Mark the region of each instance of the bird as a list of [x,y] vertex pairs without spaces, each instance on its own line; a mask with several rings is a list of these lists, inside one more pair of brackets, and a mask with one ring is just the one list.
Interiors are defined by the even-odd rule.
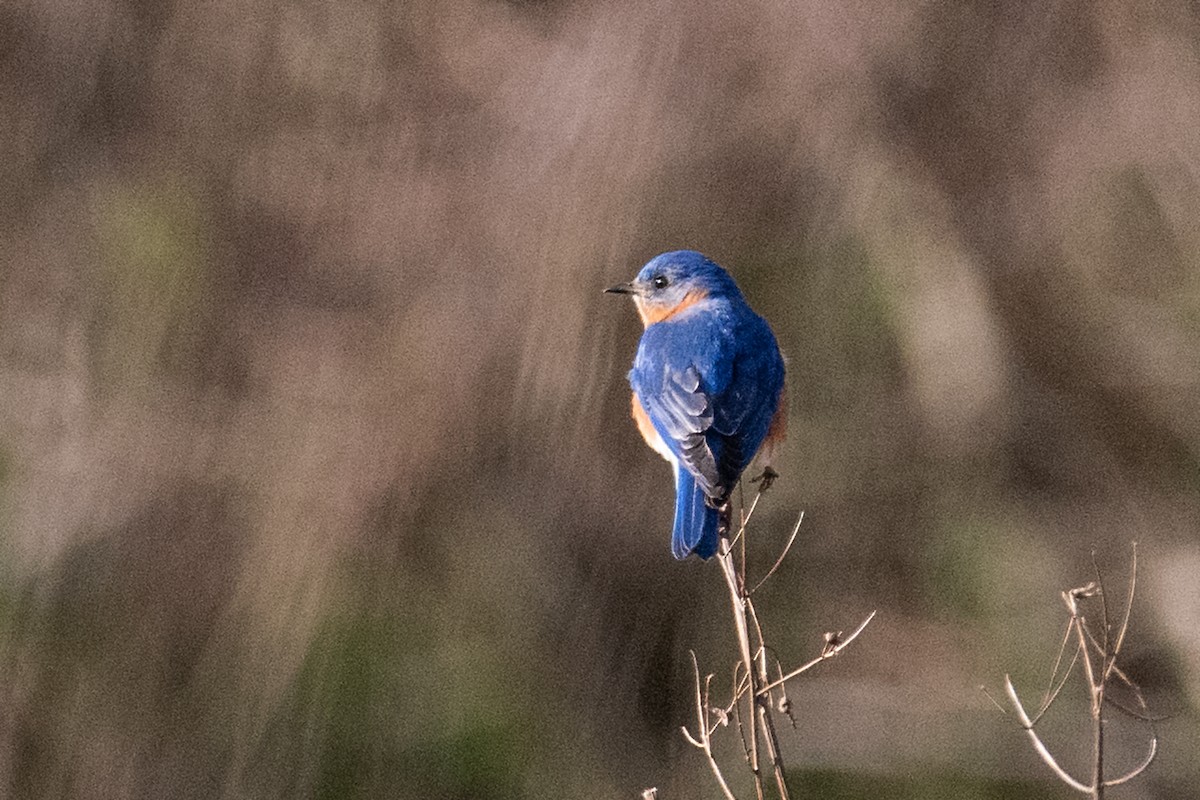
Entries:
[[777,475],[769,466],[771,448],[786,435],[785,363],[770,325],[750,307],[731,275],[714,261],[694,250],[678,250],[659,254],[645,264],[631,281],[607,288],[605,292],[631,296],[644,327],[628,378],[632,391],[632,416],[645,442],[671,464],[674,472],[676,499],[672,538],[672,555],[681,561],[693,553],[706,561],[717,551],[719,536],[729,528],[729,496],[758,452],[764,450],[764,481],[768,483]]

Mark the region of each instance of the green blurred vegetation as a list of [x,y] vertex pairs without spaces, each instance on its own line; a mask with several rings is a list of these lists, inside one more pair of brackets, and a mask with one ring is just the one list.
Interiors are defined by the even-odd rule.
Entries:
[[154,379],[158,370],[185,377],[194,367],[194,351],[202,346],[204,314],[210,313],[211,283],[207,234],[212,224],[204,215],[200,199],[183,181],[163,176],[139,186],[118,188],[95,199],[101,259],[97,288],[104,293],[103,311],[92,334],[98,386],[109,391],[122,384],[142,385]]
[[[313,708],[326,708],[325,726],[317,754],[315,796],[323,798],[376,797],[390,785],[404,784],[409,791],[451,797],[515,796],[519,790],[523,747],[529,747],[528,722],[512,690],[495,680],[506,671],[492,663],[487,647],[480,647],[464,664],[457,657],[438,654],[441,636],[431,609],[415,609],[407,602],[370,603],[365,606],[356,603],[328,620],[317,634],[299,674],[287,714],[277,723],[283,737],[305,724]],[[451,708],[437,707],[438,700],[450,701]]]
[[1015,780],[982,780],[976,776],[933,772],[919,777],[899,778],[858,773],[846,773],[827,770],[807,770],[788,776],[794,783],[793,790],[800,796],[815,796],[831,800],[847,800],[871,797],[887,797],[896,800],[1014,800],[1033,797],[1048,798],[1064,798],[1072,796],[1066,789],[1046,782]]

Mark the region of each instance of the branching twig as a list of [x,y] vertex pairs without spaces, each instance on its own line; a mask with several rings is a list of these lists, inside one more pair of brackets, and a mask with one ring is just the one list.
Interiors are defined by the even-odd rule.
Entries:
[[1076,780],[1061,767],[1037,734],[1033,722],[1029,717],[1020,701],[1009,675],[1005,675],[1005,690],[1016,712],[1022,727],[1030,739],[1035,749],[1044,761],[1064,783],[1080,792],[1088,793],[1092,791],[1091,787]]
[[[1064,784],[1097,800],[1103,800],[1105,788],[1127,782],[1147,771],[1156,756],[1158,745],[1156,719],[1150,715],[1141,690],[1116,664],[1126,639],[1136,590],[1137,556],[1134,542],[1128,595],[1121,623],[1114,638],[1111,634],[1111,620],[1102,578],[1093,552],[1092,561],[1097,578],[1089,584],[1060,593],[1069,614],[1063,641],[1055,660],[1046,695],[1036,715],[1031,718],[1021,702],[1010,677],[1005,675],[1005,691],[1023,729],[1040,757]],[[1085,783],[1075,778],[1059,765],[1035,729],[1038,722],[1054,703],[1077,663],[1081,664],[1088,691],[1093,739],[1090,783]],[[1147,754],[1136,767],[1118,778],[1105,778],[1105,705],[1112,706],[1149,726],[1150,738]],[[1130,689],[1141,711],[1129,709],[1107,696],[1108,685],[1114,676]],[[1099,597],[1101,620],[1098,636],[1081,610],[1081,603]],[[1066,645],[1073,636],[1076,642],[1073,655],[1060,680],[1058,676]]]
[[706,676],[702,695],[699,669],[694,651],[691,656],[695,679],[695,697],[697,709],[697,720],[700,739],[694,738],[685,726],[681,727],[683,734],[691,744],[704,752],[713,773],[727,800],[737,800],[728,786],[712,752],[710,731],[707,720],[709,707],[708,696],[709,685],[712,675]]
[[858,637],[875,616],[877,612],[873,610],[854,630],[851,634],[843,638],[839,634],[826,634],[825,645],[821,654],[775,681],[764,686],[760,691],[768,691],[789,681],[812,668],[818,664],[835,656]]
[[[750,643],[746,614],[737,572],[733,562],[732,554],[727,542],[723,541],[718,556],[718,560],[730,594],[736,633],[741,655],[742,667],[749,677],[749,684],[752,688],[756,686],[756,671]],[[750,769],[753,774],[758,797],[763,797],[762,776],[758,748],[758,731],[757,716],[752,709],[750,716]]]
[[[701,684],[699,668],[693,655],[698,731],[696,737],[685,727],[683,732],[689,743],[703,751],[727,800],[733,800],[733,794],[713,755],[711,736],[732,717],[738,730],[747,764],[753,776],[757,800],[765,798],[764,758],[769,765],[781,800],[791,800],[776,723],[773,716],[776,708],[772,691],[780,689],[778,711],[787,715],[794,729],[796,723],[785,687],[786,682],[839,653],[858,636],[874,616],[874,611],[847,637],[827,633],[821,654],[801,667],[785,674],[782,666],[767,645],[762,623],[751,596],[777,572],[796,541],[803,518],[801,514],[774,563],[751,589],[747,589],[747,529],[767,484],[765,482],[748,506],[742,505],[737,528],[729,537],[722,537],[716,559],[726,586],[733,618],[739,656],[732,673],[731,699],[725,707],[712,708],[709,699],[710,674]],[[778,679],[770,680],[770,662],[773,658]]]

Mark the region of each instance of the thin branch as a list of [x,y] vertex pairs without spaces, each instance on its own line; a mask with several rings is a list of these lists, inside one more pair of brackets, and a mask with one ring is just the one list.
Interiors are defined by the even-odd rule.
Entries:
[[[742,717],[742,709],[740,703],[735,702],[731,705],[742,745],[747,765],[753,769],[753,764],[751,751],[749,741],[747,740],[744,723]],[[753,724],[753,718],[750,723]]]
[[[979,688],[984,695],[1001,713],[1006,715],[1009,713],[991,693],[985,685],[981,685]],[[1034,724],[1032,721],[1030,724]]]
[[682,729],[684,735],[690,743],[704,752],[710,767],[724,795],[727,800],[738,800],[728,786],[718,765],[712,753],[711,744],[707,723],[708,699],[708,684],[711,679],[711,675],[706,677],[704,693],[702,697],[700,675],[696,657],[694,651],[689,651],[692,661],[695,680],[695,699],[697,707],[698,726],[701,736],[699,741],[691,735],[685,725]]
[[[786,684],[784,683],[779,686],[782,695],[778,706],[779,710],[787,716],[791,724],[793,730],[796,730],[797,724],[793,711],[792,703],[787,694]],[[779,677],[783,678],[783,670],[782,665],[776,656],[775,664]]]
[[[716,721],[708,728],[710,735],[719,727],[723,727],[728,725],[732,709],[724,707],[714,708],[710,707],[710,713],[716,717]],[[732,685],[736,687],[739,679],[740,672],[739,670],[740,664],[735,661],[732,681]]]
[[[1070,616],[1051,671],[1050,682],[1038,713],[1031,719],[1020,701],[1010,677],[1005,675],[1005,690],[1024,730],[1042,759],[1067,786],[1089,795],[1094,800],[1103,800],[1107,787],[1123,784],[1144,773],[1156,757],[1159,740],[1155,717],[1151,716],[1140,687],[1127,676],[1117,663],[1129,630],[1137,578],[1137,551],[1134,543],[1128,595],[1120,621],[1115,629],[1095,551],[1090,555],[1096,578],[1083,586],[1060,592]],[[1035,730],[1037,723],[1056,701],[1075,667],[1080,661],[1087,686],[1092,726],[1091,783],[1086,785],[1074,778],[1058,764]],[[1104,776],[1106,756],[1106,704],[1151,727],[1148,750],[1138,765],[1120,777],[1108,779]],[[1108,695],[1109,685],[1114,676],[1128,687],[1136,702],[1137,709],[1129,707]],[[1082,611],[1083,601],[1099,597],[1100,622],[1090,622]],[[1062,669],[1067,643],[1073,636],[1077,642],[1070,662]],[[988,694],[993,703],[1000,705]]]
[[1149,751],[1142,763],[1126,774],[1118,778],[1106,780],[1103,785],[1106,787],[1123,784],[1145,772],[1150,767],[1156,756],[1158,744],[1158,737],[1156,731],[1152,731],[1152,736]]
[[837,643],[831,646],[827,645],[821,654],[800,667],[793,670],[786,675],[764,686],[759,690],[760,694],[779,686],[807,671],[818,664],[835,656],[857,638],[876,615],[877,611],[873,610],[859,625],[851,634],[843,639],[839,637]]
[[693,665],[695,681],[695,697],[699,727],[701,734],[701,740],[697,741],[683,725],[682,729],[685,737],[694,745],[702,749],[707,749],[708,736],[700,685],[700,681],[698,665],[694,652],[689,650]]
[[[1039,712],[1034,718],[1035,723],[1053,701],[1052,696],[1056,694],[1053,690],[1067,645],[1070,639],[1071,631],[1071,626],[1069,622],[1064,630],[1063,638],[1052,669],[1048,686],[1042,703],[1039,707]],[[1069,674],[1071,667],[1068,667],[1067,674]]]
[[1109,696],[1105,696],[1105,702],[1124,714],[1135,720],[1151,724],[1159,723],[1171,719],[1171,715],[1166,715],[1154,716],[1137,711],[1115,700]]
[[[746,513],[742,521],[738,544],[740,559],[740,567],[737,571],[740,590],[744,595],[746,577],[748,570],[747,534],[749,522],[752,517],[761,497],[761,491],[758,491],[749,509]],[[742,499],[742,509],[746,508]],[[739,481],[739,492],[742,485]]]
[[1146,757],[1141,764],[1122,777],[1105,781],[1105,786],[1119,785],[1143,773],[1151,764],[1156,756],[1158,744],[1158,735],[1155,723],[1160,721],[1149,715],[1149,710],[1143,694],[1139,686],[1114,664],[1113,671],[1131,690],[1141,709],[1141,713],[1135,712],[1114,701],[1110,698],[1106,698],[1108,702],[1127,714],[1148,723],[1151,734],[1150,746]]
[[[1156,757],[1158,745],[1158,732],[1155,724],[1156,720],[1145,713],[1138,714],[1110,700],[1110,702],[1118,708],[1136,718],[1147,722],[1150,728],[1151,738],[1148,753],[1141,763],[1132,770],[1121,777],[1105,781],[1105,786],[1119,785],[1133,779],[1147,770]],[[1136,685],[1130,684],[1143,712],[1148,712],[1148,708],[1140,690]]]
[[1078,651],[1082,656],[1082,661],[1086,680],[1092,697],[1093,707],[1098,706],[1095,696],[1095,690],[1097,686],[1087,639],[1092,638],[1091,632],[1083,625],[1082,617],[1076,616],[1071,623],[1076,632],[1078,643]]
[[[790,794],[786,781],[785,770],[778,741],[778,735],[771,713],[772,704],[769,692],[756,692],[751,704],[758,707],[758,721],[761,728],[768,756],[771,762],[777,787],[781,800],[789,800]],[[755,677],[757,685],[764,685],[768,680],[767,648],[765,638],[754,604],[746,595],[743,600],[743,606],[753,624],[757,639],[757,646],[754,656],[756,671]]]
[[1152,716],[1148,714],[1148,707],[1139,686],[1135,683],[1118,667],[1114,667],[1114,673],[1133,693],[1144,713],[1140,714],[1128,708],[1109,697],[1105,698],[1108,703],[1136,719],[1151,723],[1164,721],[1170,719],[1171,715]]
[[1010,677],[1005,675],[1005,690],[1017,714],[1023,728],[1029,737],[1035,749],[1044,761],[1062,781],[1072,788],[1082,793],[1089,794],[1093,792],[1093,788],[1078,781],[1063,769],[1057,762],[1036,733],[1033,724],[1020,701]]
[[1112,650],[1110,663],[1106,666],[1105,675],[1106,679],[1115,667],[1117,657],[1123,645],[1128,628],[1135,596],[1137,576],[1137,546],[1135,541],[1132,546],[1131,570],[1128,594],[1125,611],[1115,643]]
[[772,765],[777,787],[781,800],[790,800],[790,791],[786,782],[786,772],[778,742],[778,734],[771,715],[769,703],[759,703],[759,720],[763,728],[764,740]]
[[[1102,800],[1104,784],[1104,723],[1103,718],[1104,680],[1097,682],[1093,668],[1088,643],[1091,633],[1085,626],[1083,616],[1077,616],[1071,621],[1076,630],[1085,675],[1091,700],[1091,710],[1093,737],[1092,792],[1094,800]],[[1106,626],[1107,624],[1107,610],[1104,611]],[[1100,591],[1103,599],[1103,590],[1102,585]],[[1107,632],[1104,640],[1107,645]]]
[[[765,649],[765,637],[753,602],[748,596],[744,598],[744,604],[747,614],[748,621],[753,623],[754,629],[757,639],[757,647],[754,648],[753,657],[757,662],[763,654]],[[762,671],[759,672],[761,677]]]
[[[1093,548],[1091,552],[1091,559],[1096,578],[1096,583],[1099,588],[1099,596],[1101,601],[1102,617],[1102,633],[1103,649],[1106,659],[1109,652],[1109,642],[1111,622],[1107,600],[1107,592],[1104,587],[1103,582],[1103,578],[1096,559],[1096,552]],[[1107,671],[1107,663],[1104,664],[1105,671]]]
[[1084,626],[1083,630],[1092,648],[1098,657],[1100,657],[1102,660],[1107,658],[1107,653],[1103,648],[1104,646],[1095,636],[1089,627]]
[[730,701],[724,710],[728,713],[732,713],[737,704],[740,700],[750,688],[750,679],[748,675],[744,680],[740,678],[742,665],[740,661],[735,663],[735,667],[732,696]]
[[[754,669],[744,607],[731,550],[727,546],[721,548],[717,558],[729,592],[736,633],[744,667],[751,677],[751,687],[754,683],[753,673]],[[754,776],[757,795],[762,798],[762,778],[758,750],[757,726],[752,712],[749,726],[750,738],[751,770]]]
[[781,553],[773,565],[768,571],[757,583],[753,589],[749,590],[748,595],[753,595],[777,570],[788,554],[797,537],[801,525],[804,517],[804,512],[801,512],[797,521]]
[[744,535],[751,519],[762,495],[762,491],[758,491],[750,505],[749,509],[739,513],[740,520],[738,530],[734,537],[730,541],[731,548],[739,542],[744,540]]
[[[777,655],[767,646],[763,626],[751,595],[774,576],[796,542],[805,515],[801,513],[777,559],[750,591],[747,585],[748,555],[748,528],[766,487],[765,482],[747,506],[743,487],[739,484],[737,498],[739,524],[735,530],[731,518],[732,503],[721,510],[724,525],[717,558],[728,593],[740,658],[732,666],[731,697],[727,706],[711,707],[711,675],[707,676],[702,687],[694,652],[692,657],[695,676],[698,730],[696,735],[685,727],[683,733],[689,743],[705,752],[711,768],[728,800],[732,795],[712,756],[711,738],[718,728],[729,724],[729,716],[733,717],[747,763],[754,778],[754,785],[758,800],[765,800],[764,758],[769,760],[780,800],[791,800],[776,722],[773,689],[781,687],[779,712],[787,714],[794,728],[796,724],[784,683],[820,662],[836,655],[858,636],[875,616],[874,611],[844,640],[841,633],[825,635],[825,645],[820,655],[807,665],[786,675]],[[770,662],[773,658],[778,681],[770,683]]]
[[1048,697],[1047,701],[1033,718],[1032,723],[1036,724],[1049,709],[1065,685],[1078,660],[1079,654],[1078,648],[1073,653],[1071,661],[1066,670],[1063,672],[1061,680]]

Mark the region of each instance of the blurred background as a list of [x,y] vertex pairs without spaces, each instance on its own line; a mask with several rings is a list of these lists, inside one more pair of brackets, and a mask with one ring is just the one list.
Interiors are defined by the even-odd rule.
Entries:
[[[735,645],[716,564],[670,558],[670,471],[636,436],[625,378],[641,328],[629,303],[600,294],[664,249],[698,248],[730,268],[789,356],[790,438],[752,532],[752,559],[769,564],[801,510],[805,520],[791,558],[759,597],[769,637],[789,665],[818,653],[823,630],[849,630],[873,608],[880,615],[848,652],[795,684],[797,728],[783,734],[798,796],[924,798],[1066,797],[1015,725],[982,695],[1010,673],[1032,705],[1048,677],[1066,616],[1057,592],[1093,579],[1092,550],[1118,606],[1136,539],[1141,568],[1124,664],[1164,722],[1159,762],[1114,798],[1195,798],[1200,772],[1200,15],[1195,2],[882,3],[517,0],[205,3],[34,0],[0,6],[0,795],[17,798],[626,798],[655,785],[664,799],[718,797],[702,758],[678,733],[692,718],[689,648],[705,670],[728,676]],[[1085,696],[1075,683],[1056,708],[1046,736],[1078,775],[1086,761]],[[1133,728],[1112,738],[1111,769],[1135,764],[1145,742]],[[721,755],[739,792],[748,791],[732,732]]]

